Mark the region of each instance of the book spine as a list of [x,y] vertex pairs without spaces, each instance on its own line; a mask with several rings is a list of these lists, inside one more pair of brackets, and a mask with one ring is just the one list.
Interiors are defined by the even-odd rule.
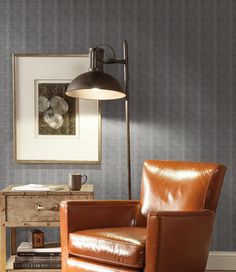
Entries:
[[14,265],[14,269],[38,269],[36,268],[43,269],[59,269],[61,268],[61,264],[62,263],[58,262],[53,263],[55,262],[49,263],[51,262],[45,263],[18,263],[14,262],[13,267]]
[[55,252],[17,252],[17,256],[33,256],[31,257],[37,256],[52,257],[57,256],[61,256],[61,253]]
[[34,262],[30,261],[15,261],[15,263],[26,264],[30,264],[28,263],[32,264],[31,263],[39,264],[37,263],[44,264],[49,264],[47,263],[52,264],[57,264],[61,262],[62,261],[32,261]]
[[51,256],[47,257],[41,257],[35,256],[37,257],[27,256],[29,257],[23,256],[24,257],[20,256],[16,256],[15,261],[16,262],[47,262],[45,261],[49,262],[56,261],[61,261],[61,257],[58,256],[54,257]]

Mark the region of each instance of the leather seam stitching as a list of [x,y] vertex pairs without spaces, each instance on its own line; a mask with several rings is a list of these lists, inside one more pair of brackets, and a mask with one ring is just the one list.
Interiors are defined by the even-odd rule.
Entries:
[[157,214],[157,216],[164,217],[175,217],[179,218],[184,217],[191,217],[196,218],[194,217],[208,216],[213,213],[213,210],[211,214],[211,212],[202,214],[200,214],[192,215],[194,214],[190,215],[179,215],[181,214],[175,215],[170,215],[164,214],[166,215],[161,214]]
[[203,202],[203,206],[205,209],[207,195],[208,193],[208,191],[210,187],[213,177],[217,172],[219,166],[216,166],[218,167],[213,170],[215,171],[212,171],[211,177],[207,187],[207,189],[205,193]]

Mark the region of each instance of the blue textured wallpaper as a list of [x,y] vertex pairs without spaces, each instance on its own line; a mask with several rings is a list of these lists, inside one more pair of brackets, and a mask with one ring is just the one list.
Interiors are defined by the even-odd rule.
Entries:
[[[236,250],[236,189],[235,185],[236,167],[236,109],[235,105],[236,99],[236,34],[236,1],[229,0],[81,0],[0,0],[0,157],[0,189],[11,183],[19,184],[30,183],[66,183],[69,172],[78,171],[88,175],[89,181],[95,185],[95,195],[97,199],[127,199],[126,174],[126,157],[124,111],[124,101],[107,102],[102,104],[103,126],[103,134],[102,161],[101,165],[16,164],[13,160],[13,110],[11,53],[88,53],[88,48],[99,43],[110,43],[121,57],[121,41],[126,38],[129,43],[130,69],[131,148],[132,162],[132,192],[135,199],[139,198],[142,166],[144,159],[159,159],[205,161],[221,162],[227,166],[228,170],[220,201],[212,246],[213,250]],[[117,66],[107,68],[117,76],[121,78],[122,70]],[[57,231],[51,234],[57,236]],[[21,234],[19,240],[25,235]]]

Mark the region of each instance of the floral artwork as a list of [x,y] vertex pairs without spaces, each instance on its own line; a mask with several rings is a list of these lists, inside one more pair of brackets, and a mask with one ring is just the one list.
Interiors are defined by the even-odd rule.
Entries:
[[38,86],[38,135],[76,135],[76,101],[74,98],[68,97],[65,93],[69,84],[67,83],[39,83]]

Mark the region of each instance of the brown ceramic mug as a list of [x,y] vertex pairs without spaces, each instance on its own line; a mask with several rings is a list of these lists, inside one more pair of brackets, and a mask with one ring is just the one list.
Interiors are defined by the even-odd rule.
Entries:
[[[80,190],[82,185],[87,181],[87,176],[85,175],[81,175],[80,173],[76,173],[74,174],[69,174],[68,186],[70,190]],[[83,180],[84,178],[84,182]]]

